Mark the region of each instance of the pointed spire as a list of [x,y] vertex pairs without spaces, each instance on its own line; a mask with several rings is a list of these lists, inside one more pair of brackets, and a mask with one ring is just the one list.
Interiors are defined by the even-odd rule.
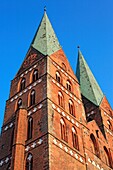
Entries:
[[104,95],[103,94],[103,93],[100,88],[96,80],[91,71],[82,54],[80,50],[78,50],[78,59],[77,64],[76,75],[80,84],[81,91],[82,95],[96,105],[99,106],[101,102]]
[[50,55],[59,50],[60,48],[61,50],[61,47],[56,36],[51,24],[46,13],[46,8],[44,8],[44,14],[38,29],[36,33],[32,43],[31,46],[40,52],[45,55]]

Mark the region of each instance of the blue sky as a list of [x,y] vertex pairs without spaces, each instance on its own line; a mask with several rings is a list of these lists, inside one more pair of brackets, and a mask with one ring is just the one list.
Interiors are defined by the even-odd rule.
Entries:
[[65,0],[15,0],[4,0],[0,2],[0,67],[1,69],[0,73],[0,77],[1,81],[0,86],[0,128],[2,125],[3,118],[5,107],[5,101],[9,98],[10,82],[16,74],[24,59],[30,44],[37,28],[43,15],[43,11],[45,4],[47,9],[47,13],[62,47],[67,57],[70,62],[74,72],[76,68],[77,56],[77,46],[80,45],[81,50],[89,66],[112,107],[113,109],[113,11],[113,0],[69,0],[71,1]]

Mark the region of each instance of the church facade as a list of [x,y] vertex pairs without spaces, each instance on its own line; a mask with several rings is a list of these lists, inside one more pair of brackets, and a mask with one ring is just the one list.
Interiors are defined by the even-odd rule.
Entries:
[[0,170],[81,170],[109,170],[113,169],[113,111],[92,73],[80,50],[78,50],[78,57],[76,75],[74,73],[63,50],[59,43],[52,26],[45,11],[39,26],[24,60],[18,72],[11,83],[10,94],[9,98],[6,102],[6,106],[0,141]]

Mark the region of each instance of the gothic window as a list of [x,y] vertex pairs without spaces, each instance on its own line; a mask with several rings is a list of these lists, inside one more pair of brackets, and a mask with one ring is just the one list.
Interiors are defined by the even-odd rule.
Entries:
[[113,130],[112,124],[111,124],[110,120],[107,120],[108,128],[111,130]]
[[72,86],[69,80],[68,82],[67,80],[66,87],[69,91],[72,91]]
[[12,149],[14,136],[14,128],[13,126],[11,137],[10,149]]
[[58,71],[56,73],[56,78],[57,82],[61,83],[61,77]]
[[27,131],[28,129],[27,134],[27,138],[28,140],[32,138],[33,125],[33,118],[31,116],[28,120],[28,127]]
[[73,147],[77,149],[78,150],[79,150],[78,137],[77,132],[75,128],[76,127],[72,127],[72,137]]
[[62,107],[64,107],[64,103],[63,96],[61,92],[58,92],[58,104]]
[[96,156],[99,157],[100,157],[99,149],[98,144],[96,140],[94,135],[92,134],[91,133],[90,138],[91,139],[93,146],[93,150]]
[[11,163],[9,163],[7,169],[7,170],[11,170]]
[[17,103],[17,109],[21,108],[22,104],[22,99],[19,99]]
[[61,139],[67,142],[67,133],[66,124],[63,118],[60,119],[61,133]]
[[32,90],[30,94],[30,106],[34,105],[35,103],[35,90]]
[[24,77],[21,81],[20,86],[20,91],[24,89],[25,89],[26,79]]
[[38,70],[34,70],[32,77],[32,82],[36,82],[34,81],[38,80]]
[[112,112],[113,111],[109,110],[110,116],[112,116]]
[[105,163],[112,168],[111,161],[111,157],[109,151],[108,150],[104,145],[104,149],[105,155],[104,153],[105,159]]
[[31,153],[29,153],[26,160],[26,170],[33,170],[33,157]]
[[62,68],[66,71],[66,66],[63,62],[62,64]]
[[75,116],[74,111],[74,104],[72,100],[69,100],[69,113],[74,116]]

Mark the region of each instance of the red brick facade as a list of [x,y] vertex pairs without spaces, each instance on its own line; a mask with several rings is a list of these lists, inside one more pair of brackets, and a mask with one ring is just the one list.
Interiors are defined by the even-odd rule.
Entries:
[[[5,115],[0,140],[0,170],[9,170],[7,169],[16,170],[68,170],[108,170],[113,169],[113,112],[106,98],[104,97],[99,107],[95,106],[81,95],[79,83],[62,49],[55,52],[51,56],[44,55],[31,47],[24,62],[16,76],[11,83],[10,96],[6,103]],[[20,88],[23,77],[25,80],[25,84]],[[38,71],[38,76],[34,75],[34,80],[33,77],[34,71]],[[95,116],[90,117],[94,112]]]

